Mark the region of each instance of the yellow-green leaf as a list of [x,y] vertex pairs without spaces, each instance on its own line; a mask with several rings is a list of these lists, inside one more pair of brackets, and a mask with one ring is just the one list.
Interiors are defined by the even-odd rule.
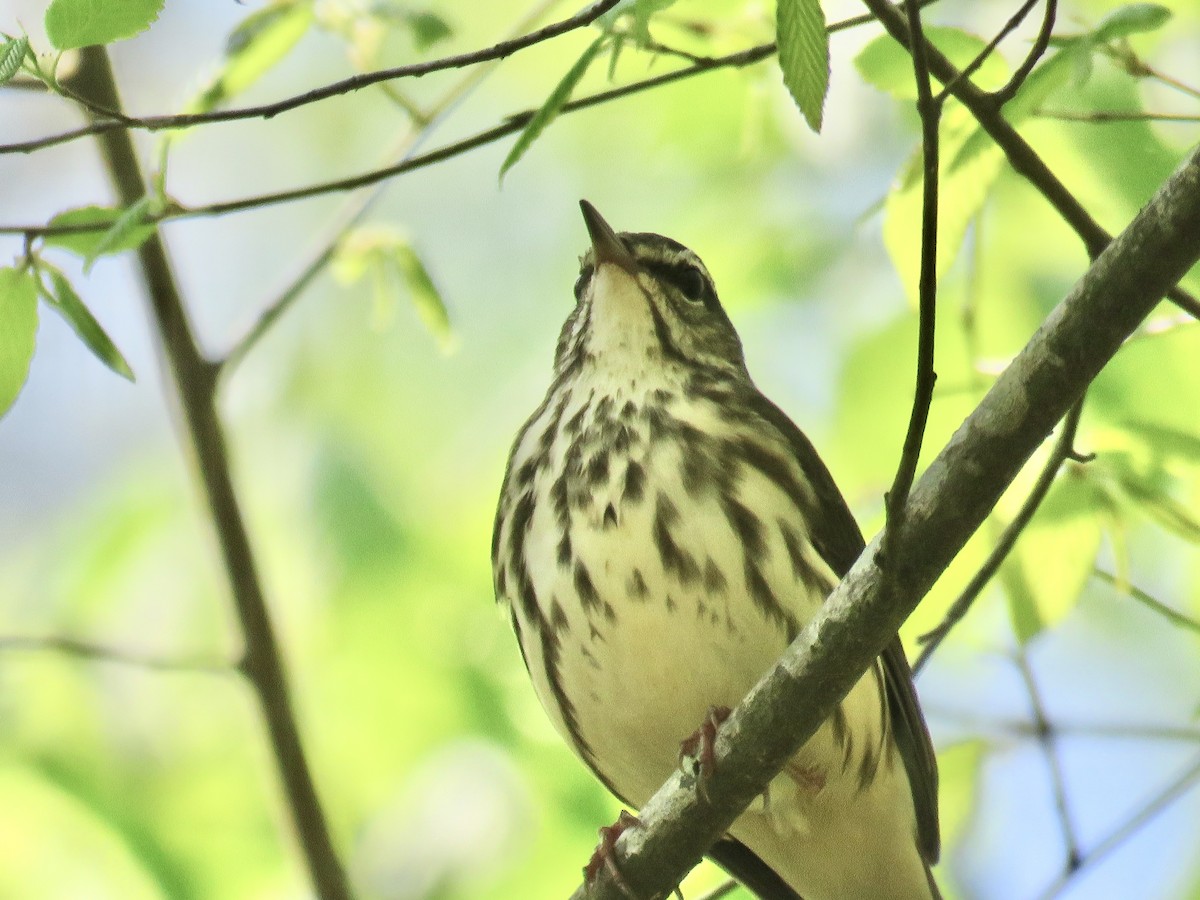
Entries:
[[118,252],[117,248],[126,246],[131,242],[136,241],[135,246],[140,246],[153,232],[154,226],[146,221],[157,203],[157,199],[148,193],[120,213],[109,228],[102,235],[85,259],[84,272],[88,273],[98,257],[110,253]]
[[830,67],[829,61],[828,38],[824,16],[819,0],[779,0],[777,7],[777,33],[778,57],[785,84],[810,127],[816,132],[820,131],[823,115],[823,106],[828,89]]
[[52,0],[46,12],[44,22],[48,38],[57,49],[64,50],[109,43],[134,36],[149,27],[157,18],[164,5],[164,0]]
[[[865,81],[879,89],[902,99],[916,99],[917,94],[912,59],[906,50],[889,35],[883,34],[870,41],[853,61]],[[985,49],[986,43],[982,38],[958,28],[938,26],[925,26],[924,31],[928,40],[959,69],[963,69]],[[972,77],[973,82],[987,90],[1003,84],[1008,74],[1008,67],[1001,56],[992,52]]]
[[15,400],[26,380],[34,350],[37,326],[37,282],[30,271],[8,267],[0,269],[0,415],[6,412]]
[[395,249],[394,256],[398,269],[403,277],[417,312],[428,329],[438,340],[443,349],[448,349],[452,342],[453,335],[448,312],[444,300],[423,263],[411,246],[404,244]]
[[92,205],[65,211],[54,216],[48,224],[52,227],[92,225],[102,226],[94,230],[46,236],[45,245],[61,247],[87,259],[93,259],[99,255],[119,253],[138,247],[154,232],[154,225],[144,224],[125,230],[119,235],[113,236],[110,231],[125,211],[118,208],[101,207]]
[[94,355],[113,371],[132,382],[135,378],[132,370],[122,354],[106,332],[82,301],[65,275],[55,267],[42,263],[40,267],[50,279],[49,289],[43,287],[43,296],[53,309],[59,312]]
[[603,35],[589,45],[556,86],[543,104],[526,125],[503,162],[499,174],[501,181],[506,172],[521,158],[541,133],[557,116],[563,107],[569,100],[575,88],[582,79],[588,68],[608,39],[608,35]]

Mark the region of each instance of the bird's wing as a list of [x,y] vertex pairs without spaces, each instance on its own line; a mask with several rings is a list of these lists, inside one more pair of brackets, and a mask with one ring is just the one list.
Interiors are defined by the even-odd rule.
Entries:
[[[908,775],[916,812],[919,846],[924,858],[931,864],[937,861],[940,851],[937,766],[933,745],[916,696],[911,670],[898,636],[883,650],[882,659],[895,739]],[[835,482],[811,443],[787,415],[761,394],[754,392],[754,397],[748,399],[755,412],[772,425],[787,439],[794,455],[815,495],[817,507],[808,522],[812,544],[837,575],[843,578],[865,547],[861,532]]]

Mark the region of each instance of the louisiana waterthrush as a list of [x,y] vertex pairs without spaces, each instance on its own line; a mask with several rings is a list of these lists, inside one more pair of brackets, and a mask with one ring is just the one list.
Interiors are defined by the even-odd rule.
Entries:
[[[495,521],[492,555],[497,596],[508,608],[536,692],[557,729],[607,787],[634,807],[645,802],[676,766],[680,745],[715,708],[734,706],[781,654],[863,549],[862,535],[828,471],[805,436],[750,380],[740,342],[700,258],[673,239],[650,233],[615,233],[590,204],[581,203],[591,242],[574,289],[576,303],[560,334],[548,395],[516,436]],[[902,648],[895,640],[750,810],[731,828],[731,836],[806,900],[926,900],[939,894],[928,869],[938,857],[936,762]]]

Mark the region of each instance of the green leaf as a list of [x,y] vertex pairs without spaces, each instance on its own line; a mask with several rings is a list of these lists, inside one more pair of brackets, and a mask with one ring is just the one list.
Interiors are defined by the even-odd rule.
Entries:
[[1010,606],[1018,636],[1024,643],[1043,630],[1057,625],[1073,610],[1093,570],[1100,545],[1106,504],[1101,494],[1086,475],[1069,470],[1056,480],[1041,506],[1021,536],[1014,552],[1005,565],[1004,585],[1009,591]]
[[429,330],[438,340],[443,349],[449,349],[452,342],[453,334],[447,309],[442,297],[423,263],[411,246],[404,244],[395,248],[394,259],[407,287],[418,314]]
[[154,233],[154,225],[139,225],[127,231],[116,239],[110,239],[105,246],[101,246],[124,211],[118,208],[102,207],[93,205],[65,211],[54,216],[48,224],[52,227],[90,225],[104,225],[96,230],[56,235],[50,235],[45,238],[45,245],[61,247],[87,259],[92,259],[105,253],[114,254],[137,248]]
[[226,44],[224,63],[212,83],[188,109],[197,112],[209,111],[227,99],[245,90],[285,57],[306,34],[314,18],[312,4],[284,0],[251,13],[230,34]]
[[[912,59],[907,51],[889,35],[883,34],[869,42],[853,61],[865,81],[880,90],[900,98],[915,100],[917,96]],[[957,28],[927,25],[924,30],[928,40],[960,70],[970,64],[986,47],[986,42],[978,36]],[[986,89],[996,88],[1003,84],[1009,73],[1008,67],[1001,56],[992,52],[972,77],[976,84]]]
[[112,340],[82,301],[65,275],[55,267],[42,263],[39,268],[50,277],[50,289],[43,288],[42,295],[48,302],[68,323],[94,355],[113,371],[132,382],[136,379],[131,368]]
[[32,272],[10,267],[0,269],[0,415],[4,414],[12,405],[26,380],[34,350],[37,326],[37,282]]
[[[158,201],[156,197],[146,194],[120,214],[85,258],[84,273],[88,273],[99,256],[119,251],[116,248],[125,246],[147,227],[146,219],[151,213]],[[139,246],[153,233],[154,225],[149,225],[149,233],[137,240],[135,246]]]
[[1172,14],[1171,10],[1161,5],[1152,3],[1135,3],[1118,8],[1104,18],[1094,32],[1095,40],[1102,43],[1134,34],[1157,30],[1171,18]]
[[[969,225],[981,210],[1004,164],[1004,154],[993,144],[985,144],[964,164],[955,165],[962,143],[973,138],[976,122],[963,107],[956,103],[947,107],[944,115],[941,153],[936,274],[940,278],[956,259]],[[919,148],[911,157],[905,171],[885,200],[883,232],[884,244],[910,301],[915,302],[918,294],[922,205],[921,161]]]
[[156,19],[164,4],[164,0],[52,0],[46,12],[44,22],[47,34],[52,44],[59,50],[63,50],[108,43],[131,37],[147,29]]
[[541,107],[533,116],[518,137],[514,145],[501,165],[499,176],[501,180],[505,174],[525,153],[541,133],[557,116],[563,107],[569,100],[575,88],[581,80],[592,62],[608,39],[608,35],[603,35],[589,45],[556,86]]
[[0,85],[9,82],[18,71],[29,49],[29,42],[27,37],[23,36],[16,39],[8,39],[0,48]]
[[779,0],[777,7],[777,31],[778,57],[785,84],[810,127],[817,133],[821,128],[824,102],[828,89],[830,69],[827,31],[824,16],[819,0]]
[[411,30],[417,50],[423,51],[452,36],[453,32],[449,24],[440,16],[428,10],[411,12],[406,16],[406,20]]

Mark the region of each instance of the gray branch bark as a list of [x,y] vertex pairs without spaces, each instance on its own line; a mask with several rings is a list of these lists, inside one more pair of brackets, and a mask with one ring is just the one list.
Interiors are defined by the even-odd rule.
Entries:
[[[949,441],[912,489],[891,559],[879,560],[879,537],[872,542],[814,620],[727,720],[716,741],[716,772],[706,784],[707,803],[697,794],[693,776],[676,773],[641,810],[642,827],[626,830],[616,846],[616,865],[625,883],[639,899],[665,897],[813,733],[883,649],[912,610],[982,522],[1018,471],[1133,331],[1200,257],[1200,146],[1194,150],[1131,224],[1105,249]],[[572,896],[592,900],[628,900],[628,895],[606,867],[587,891],[582,887]]]

